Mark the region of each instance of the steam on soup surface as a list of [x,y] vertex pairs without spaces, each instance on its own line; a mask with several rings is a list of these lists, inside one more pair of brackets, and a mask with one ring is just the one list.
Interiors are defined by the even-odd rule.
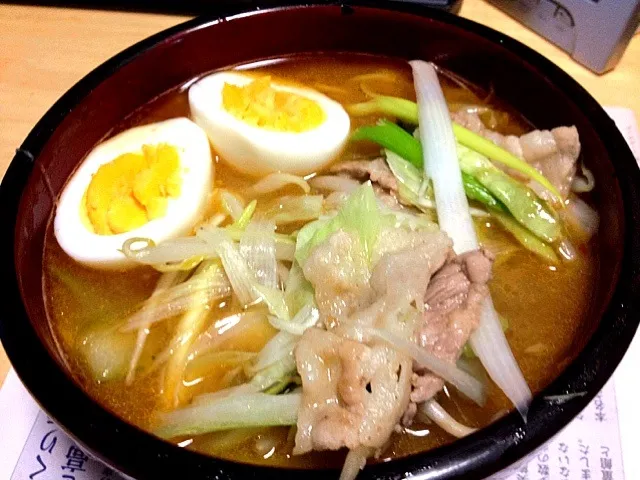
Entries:
[[[206,76],[191,86],[167,93],[124,120],[112,137],[92,151],[68,182],[48,233],[45,251],[45,287],[49,317],[75,377],[96,400],[130,422],[171,441],[211,455],[258,464],[310,467],[344,464],[352,478],[366,458],[376,461],[430,449],[484,426],[514,407],[526,408],[528,398],[519,371],[533,393],[544,387],[562,370],[575,351],[574,339],[585,319],[598,262],[590,245],[598,216],[577,194],[594,186],[578,174],[580,143],[573,126],[538,132],[508,106],[443,72],[438,76],[455,128],[456,154],[440,150],[425,170],[422,141],[439,128],[425,123],[423,135],[413,135],[420,121],[438,110],[437,102],[413,103],[428,65],[402,62],[361,56],[316,56]],[[474,233],[438,229],[449,214],[468,219],[470,213],[481,248],[465,251],[461,244],[475,241]],[[484,371],[493,358],[507,358],[509,346],[517,362],[505,371]],[[441,192],[459,196],[461,183],[470,208],[439,204]],[[453,158],[463,173],[443,183],[436,171]],[[473,333],[494,324],[487,343]],[[494,376],[511,398],[492,381]],[[486,304],[492,299],[497,315]]]

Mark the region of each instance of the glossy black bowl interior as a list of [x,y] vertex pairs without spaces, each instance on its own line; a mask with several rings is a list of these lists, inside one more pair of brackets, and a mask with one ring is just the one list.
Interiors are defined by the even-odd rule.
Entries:
[[[589,327],[575,341],[581,352],[558,379],[533,400],[527,424],[514,412],[468,438],[429,452],[370,467],[359,478],[402,478],[411,472],[423,478],[482,478],[524,458],[566,425],[604,385],[622,357],[636,329],[640,312],[640,175],[625,141],[597,102],[561,70],[525,46],[497,32],[464,19],[408,3],[394,2],[383,8],[358,1],[347,5],[311,4],[240,12],[240,7],[219,7],[217,14],[186,23],[152,37],[124,51],[88,75],[59,100],[33,130],[15,156],[0,188],[0,221],[5,233],[0,239],[0,272],[4,284],[0,334],[4,346],[19,376],[42,407],[81,444],[105,462],[138,479],[181,478],[240,479],[253,478],[334,478],[336,472],[283,470],[249,466],[211,458],[170,445],[126,423],[91,400],[67,374],[45,317],[41,277],[44,232],[57,196],[71,172],[89,150],[123,118],[158,95],[208,71],[256,60],[310,52],[357,52],[401,58],[431,60],[509,103],[540,129],[569,123],[578,126],[585,160],[599,179],[594,198],[602,217],[598,248],[601,261],[598,286],[593,293]],[[588,393],[559,405],[544,400],[544,396],[584,391]]]

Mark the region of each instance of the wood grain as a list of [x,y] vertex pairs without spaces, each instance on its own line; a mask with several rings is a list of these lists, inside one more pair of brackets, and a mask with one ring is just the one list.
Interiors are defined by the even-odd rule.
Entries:
[[[121,12],[0,5],[0,125],[0,176],[4,175],[14,152],[36,122],[63,93],[87,73],[104,61],[128,46],[154,33],[184,21],[187,17]],[[464,0],[461,15],[497,29],[523,42],[552,60],[578,81],[602,104],[627,106],[633,109],[640,119],[640,96],[637,91],[640,74],[640,38],[636,35],[617,68],[604,76],[596,75],[576,63],[565,53],[492,6],[481,0]],[[0,385],[4,379],[10,366],[4,352],[0,346]]]

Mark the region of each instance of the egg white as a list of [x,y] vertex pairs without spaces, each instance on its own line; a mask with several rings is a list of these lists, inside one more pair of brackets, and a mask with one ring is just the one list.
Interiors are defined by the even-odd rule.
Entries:
[[[135,265],[120,250],[126,240],[135,237],[149,238],[158,243],[168,239],[188,234],[200,217],[208,201],[213,181],[213,166],[209,142],[204,131],[188,118],[178,118],[126,130],[102,143],[91,151],[68,181],[58,201],[54,223],[54,231],[57,241],[65,252],[77,261],[95,268],[110,269],[128,268]],[[143,145],[156,145],[162,143],[169,144],[178,150],[181,180],[180,195],[175,198],[169,198],[166,214],[126,233],[111,235],[100,235],[90,231],[82,221],[81,212],[83,197],[93,176],[101,165],[111,162],[122,154],[141,151]]]
[[265,129],[250,125],[237,118],[223,108],[222,99],[222,90],[225,83],[242,86],[251,82],[256,77],[230,72],[220,72],[208,76],[195,83],[189,90],[189,103],[193,120],[207,132],[210,142],[223,160],[240,171],[247,174],[257,176],[279,171],[302,175],[316,171],[330,162],[338,156],[348,137],[350,128],[350,119],[347,113],[339,103],[312,89],[279,84],[275,81],[271,84],[274,89],[299,95],[315,102],[325,113],[326,117],[322,124],[315,128],[304,132],[282,132]]

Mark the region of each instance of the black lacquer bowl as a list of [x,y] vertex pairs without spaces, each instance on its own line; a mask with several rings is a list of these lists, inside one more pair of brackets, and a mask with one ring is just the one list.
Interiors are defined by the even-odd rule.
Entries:
[[[4,348],[24,384],[46,412],[91,453],[118,470],[136,479],[318,479],[337,478],[337,471],[321,470],[303,471],[250,466],[212,458],[173,446],[129,425],[93,401],[68,375],[45,316],[42,288],[42,255],[45,229],[59,191],[82,157],[129,113],[159,95],[207,71],[256,60],[310,52],[355,52],[409,59],[420,58],[433,61],[486,91],[493,89],[497,96],[518,110],[538,128],[549,128],[561,124],[575,124],[580,132],[585,160],[599,181],[593,197],[602,218],[598,243],[601,267],[587,326],[576,340],[580,353],[558,378],[534,399],[526,425],[517,413],[510,414],[469,437],[431,451],[366,468],[360,478],[394,479],[414,475],[424,479],[483,478],[524,459],[565,426],[600,390],[617,366],[634,335],[640,315],[640,174],[625,141],[597,102],[563,71],[527,47],[495,31],[462,18],[409,3],[386,1],[384,6],[359,1],[341,4],[270,5],[266,8],[213,6],[215,14],[193,20],[138,43],[97,68],[66,93],[34,128],[14,158],[0,186],[0,271],[3,287],[0,334]],[[558,404],[545,401],[544,396],[586,391],[586,395]]]

